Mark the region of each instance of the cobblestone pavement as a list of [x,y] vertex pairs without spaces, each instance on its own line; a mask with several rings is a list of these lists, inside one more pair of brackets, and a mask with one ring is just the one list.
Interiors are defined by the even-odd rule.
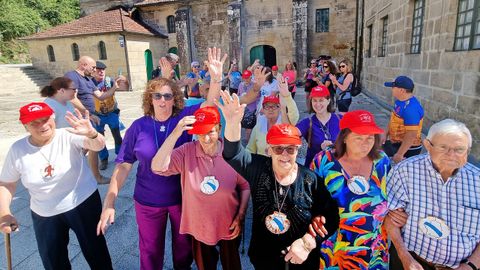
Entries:
[[[134,167],[116,202],[116,215],[115,224],[109,228],[106,237],[113,263],[115,269],[139,269],[138,236],[132,197],[134,188],[136,167]],[[20,223],[20,231],[12,234],[12,254],[14,269],[26,270],[31,269],[40,269],[42,264],[38,252],[34,234],[29,206],[29,193],[19,184],[11,207],[12,211]],[[12,143],[16,140],[25,136],[26,132],[18,121],[18,108],[28,102],[42,100],[36,96],[30,97],[12,95],[0,98],[0,166],[3,166],[3,159]],[[141,90],[132,92],[120,92],[116,94],[121,110],[121,119],[127,127],[136,119],[141,116]],[[377,122],[381,127],[386,128],[388,121],[388,112],[365,95],[362,94],[354,98],[351,109],[365,109],[371,111],[375,116]],[[70,233],[69,255],[73,269],[85,269],[89,268],[82,254],[77,240],[74,234]],[[245,236],[245,254],[241,256],[243,269],[253,269],[246,255],[250,236],[251,218],[251,213],[247,213]],[[111,175],[114,166],[113,139],[107,130],[107,145],[110,150],[110,161],[108,169],[103,172],[107,176]],[[305,95],[303,88],[299,88],[295,99],[301,113],[300,119],[306,118],[305,107]],[[165,263],[164,269],[172,269],[171,251],[170,247],[171,237],[167,232]],[[6,269],[6,262],[4,249],[0,247],[0,269]],[[108,185],[99,186],[100,195],[104,198]],[[4,246],[3,234],[0,238],[0,245]]]

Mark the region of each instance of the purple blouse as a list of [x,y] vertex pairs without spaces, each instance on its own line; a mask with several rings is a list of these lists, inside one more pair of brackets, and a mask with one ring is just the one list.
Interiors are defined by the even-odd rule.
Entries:
[[[178,115],[170,117],[168,120],[162,122],[154,120],[151,116],[144,116],[134,121],[127,131],[116,159],[116,163],[122,163],[124,162],[132,164],[139,161],[136,177],[136,181],[134,193],[134,199],[143,205],[157,207],[164,207],[179,204],[181,203],[181,198],[180,175],[175,175],[166,177],[155,174],[151,171],[151,161],[158,150],[182,118],[188,115],[192,115],[196,110],[200,108],[201,104],[185,107]],[[184,132],[175,144],[175,148],[183,144],[192,140],[192,136]]]
[[312,119],[312,131],[310,147],[308,147],[306,156],[305,161],[305,166],[309,167],[311,162],[316,154],[322,151],[321,146],[324,140],[330,140],[334,143],[340,131],[339,124],[341,117],[340,115],[332,113],[330,118],[327,122],[325,126],[321,123],[315,115],[311,115],[311,116],[302,120],[296,125],[302,134],[302,137],[308,142],[308,135],[310,123],[310,119]]

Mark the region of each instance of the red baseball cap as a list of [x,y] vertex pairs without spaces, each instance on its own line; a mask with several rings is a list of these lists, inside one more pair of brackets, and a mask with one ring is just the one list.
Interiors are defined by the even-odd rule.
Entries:
[[271,71],[278,71],[278,67],[279,66],[275,65],[274,66],[273,65],[271,69],[273,70]]
[[323,85],[322,85],[312,88],[310,95],[310,98],[317,97],[325,97],[330,96],[330,93],[327,87]]
[[242,76],[243,79],[247,79],[251,77],[252,76],[252,72],[248,70],[244,70]]
[[272,103],[279,104],[280,102],[279,97],[275,96],[276,95],[272,95],[270,96],[265,96],[262,102],[262,105],[266,103]]
[[26,124],[32,121],[36,120],[40,118],[47,117],[51,116],[54,112],[46,103],[42,102],[34,102],[29,104],[28,104],[20,108],[19,112],[20,114],[19,120],[20,120],[22,124]]
[[374,117],[370,112],[363,110],[357,110],[355,111],[347,112],[340,121],[340,129],[342,130],[346,128],[350,129],[353,132],[358,134],[367,135],[378,134],[382,134],[384,131],[376,125]]
[[266,136],[266,140],[268,144],[273,145],[300,145],[302,144],[300,131],[295,126],[288,124],[276,124],[271,127]]
[[215,106],[209,106],[198,109],[194,114],[196,122],[192,125],[194,129],[188,130],[188,134],[197,134],[201,135],[206,134],[210,132],[214,126],[220,123],[220,114],[218,110]]

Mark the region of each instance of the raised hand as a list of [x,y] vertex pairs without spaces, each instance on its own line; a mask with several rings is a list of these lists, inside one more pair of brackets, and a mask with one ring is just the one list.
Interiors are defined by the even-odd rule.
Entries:
[[286,97],[290,95],[291,95],[288,89],[288,83],[286,79],[280,74],[278,74],[276,78],[278,82],[278,90],[279,92],[282,97]]
[[254,74],[255,84],[256,84],[261,87],[265,83],[266,79],[271,73],[272,72],[267,72],[266,68],[264,67],[262,68],[257,68],[254,70]]
[[172,79],[173,70],[172,66],[168,60],[167,61],[166,57],[162,57],[159,61],[159,63],[161,71],[162,78],[171,79]]
[[181,136],[182,133],[187,130],[191,130],[193,128],[192,125],[196,120],[194,116],[190,115],[191,116],[186,116],[179,121],[174,130],[172,133],[174,133],[178,135],[179,136]]
[[70,112],[67,112],[65,118],[70,125],[72,127],[65,129],[69,132],[78,135],[91,137],[95,135],[97,132],[93,127],[90,121],[90,115],[88,110],[85,111],[85,117],[83,117],[79,110],[75,109],[75,115]]
[[215,103],[219,108],[221,110],[226,121],[233,125],[240,123],[243,117],[246,104],[240,104],[239,97],[235,93],[231,96],[227,91],[220,91],[221,99],[222,97],[223,104],[222,104],[216,100]]
[[209,65],[208,66],[211,78],[214,82],[217,81],[221,80],[223,75],[223,66],[226,60],[228,54],[224,54],[222,58],[221,53],[221,49],[219,48],[214,47],[212,48],[208,48],[208,61],[205,62]]

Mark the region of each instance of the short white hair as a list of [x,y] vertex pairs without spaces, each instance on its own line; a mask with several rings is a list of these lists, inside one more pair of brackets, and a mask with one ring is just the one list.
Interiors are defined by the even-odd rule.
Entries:
[[471,148],[472,144],[472,138],[471,134],[469,130],[464,123],[451,119],[445,119],[432,125],[429,130],[426,138],[431,141],[432,139],[435,135],[444,134],[453,134],[464,133],[468,140],[468,147]]

